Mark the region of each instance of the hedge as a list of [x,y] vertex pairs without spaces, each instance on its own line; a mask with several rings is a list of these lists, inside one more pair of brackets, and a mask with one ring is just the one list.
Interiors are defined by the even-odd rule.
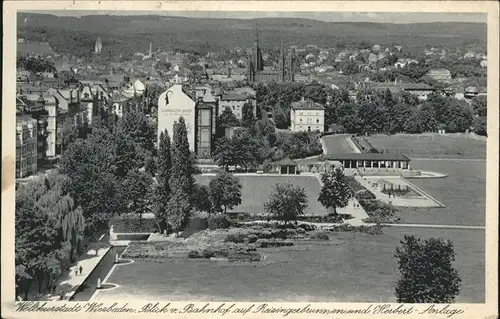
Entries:
[[159,230],[156,221],[153,219],[141,219],[132,217],[122,218],[119,217],[112,220],[111,224],[113,225],[114,232],[119,233],[150,233],[159,232]]

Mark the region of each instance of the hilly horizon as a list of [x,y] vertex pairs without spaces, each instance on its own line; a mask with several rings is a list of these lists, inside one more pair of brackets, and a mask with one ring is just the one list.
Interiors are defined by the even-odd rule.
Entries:
[[227,18],[202,18],[143,15],[124,16],[114,15],[58,16],[48,14],[26,13],[18,13],[17,21],[18,35],[28,41],[47,41],[58,53],[83,52],[89,51],[88,47],[93,48],[96,37],[100,36],[109,54],[123,53],[128,54],[143,50],[153,41],[154,48],[191,50],[201,52],[252,46],[256,25],[258,26],[260,44],[265,49],[273,48],[282,41],[287,45],[304,46],[312,43],[323,48],[362,42],[371,44],[390,45],[400,44],[404,46],[445,46],[454,47],[468,45],[485,46],[487,36],[486,32],[487,24],[474,22],[431,22],[404,24],[369,22],[328,22],[307,18],[257,18],[249,19]]

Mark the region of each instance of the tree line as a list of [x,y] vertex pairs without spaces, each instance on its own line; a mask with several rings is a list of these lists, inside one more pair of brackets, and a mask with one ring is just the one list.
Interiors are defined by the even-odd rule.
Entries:
[[333,124],[339,124],[346,133],[360,134],[383,133],[392,134],[401,132],[412,133],[420,133],[444,129],[449,133],[458,132],[473,131],[482,135],[486,135],[486,99],[482,97],[473,98],[471,103],[438,93],[431,93],[426,101],[419,101],[416,96],[406,92],[399,94],[392,94],[390,90],[378,91],[367,89],[360,89],[355,99],[351,98],[347,90],[339,89],[330,89],[318,84],[307,86],[302,84],[282,85],[274,83],[268,86],[260,85],[256,86],[258,103],[265,110],[274,113],[273,118],[278,128],[288,128],[290,123],[290,110],[292,102],[299,101],[303,96],[325,106],[325,132]]

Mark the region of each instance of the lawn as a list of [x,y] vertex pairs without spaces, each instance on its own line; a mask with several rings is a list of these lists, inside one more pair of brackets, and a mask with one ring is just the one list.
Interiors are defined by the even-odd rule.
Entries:
[[439,236],[453,241],[457,255],[455,264],[463,281],[463,286],[457,302],[484,303],[484,230],[453,230],[431,229],[385,228],[383,235],[374,236],[362,234],[344,233],[330,233],[330,241],[321,243],[303,242],[291,247],[276,249],[259,249],[260,252],[268,255],[268,264],[258,263],[223,266],[206,260],[170,259],[164,263],[156,263],[137,260],[131,264],[117,267],[107,282],[121,285],[117,289],[101,292],[96,296],[96,300],[135,299],[151,299],[176,301],[187,300],[222,301],[287,301],[346,302],[350,301],[367,302],[395,302],[394,286],[399,277],[394,251],[405,233],[416,233],[421,237]]
[[486,142],[464,135],[455,134],[447,135],[431,134],[433,135],[421,134],[416,135],[373,135],[366,138],[374,147],[380,151],[384,150],[388,152],[399,152],[411,157],[440,158],[454,157],[465,158],[486,158]]
[[353,153],[354,151],[347,141],[348,137],[349,139],[350,134],[341,134],[337,135],[329,135],[325,136],[322,138],[324,142],[327,149],[327,153],[332,154],[334,154]]
[[450,175],[446,178],[428,179],[409,179],[409,181],[433,197],[444,205],[444,208],[401,208],[401,223],[423,223],[456,225],[485,226],[486,186],[486,161],[434,160],[413,160],[411,164],[413,168],[444,173]]
[[[321,188],[319,182],[315,177],[307,176],[283,176],[278,175],[274,176],[237,176],[242,186],[242,204],[229,211],[232,211],[264,214],[264,203],[268,200],[273,188],[276,183],[288,183],[302,187],[306,190],[308,198],[308,206],[305,211],[305,214],[326,215],[327,211],[317,200]],[[197,183],[204,185],[208,185],[209,181],[215,176],[197,175],[196,178]]]

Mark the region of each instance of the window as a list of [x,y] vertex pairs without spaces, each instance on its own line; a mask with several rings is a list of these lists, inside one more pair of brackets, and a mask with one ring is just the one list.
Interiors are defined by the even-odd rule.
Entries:
[[316,119],[316,123],[319,123],[319,119]]

